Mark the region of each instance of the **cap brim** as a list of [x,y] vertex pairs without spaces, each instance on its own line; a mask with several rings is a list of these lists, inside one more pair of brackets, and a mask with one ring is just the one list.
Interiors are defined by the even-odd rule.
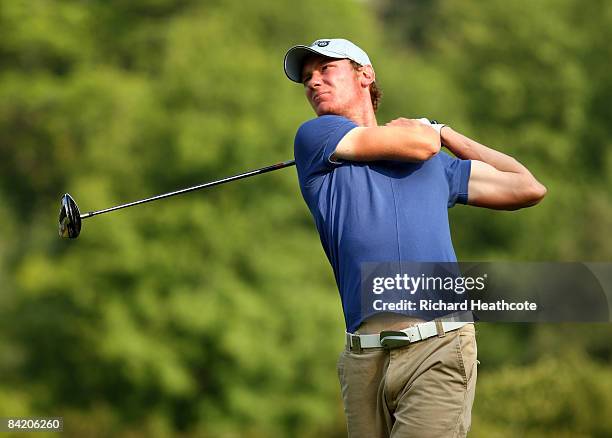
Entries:
[[298,83],[302,83],[302,70],[305,59],[310,55],[315,54],[331,58],[344,58],[344,56],[337,56],[330,52],[321,49],[316,50],[310,47],[299,45],[300,46],[295,46],[288,50],[285,56],[284,63],[284,69],[285,73],[290,80]]

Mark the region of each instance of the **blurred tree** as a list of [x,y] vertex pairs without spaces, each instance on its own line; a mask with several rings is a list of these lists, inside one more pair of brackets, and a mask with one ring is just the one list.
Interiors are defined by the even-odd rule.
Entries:
[[432,47],[432,43],[435,39],[437,22],[440,18],[440,0],[407,0],[403,1],[389,0],[378,0],[374,5],[382,19],[388,26],[387,30],[390,37],[401,44],[414,48],[420,52],[424,52]]
[[610,436],[612,432],[612,422],[609,415],[609,408],[612,404],[612,375],[607,367],[594,363],[578,352],[574,351],[561,357],[546,357],[531,366],[518,368],[512,366],[499,371],[480,382],[475,404],[472,433],[474,437],[509,436],[542,437]]
[[[540,207],[532,210],[501,216],[496,212],[481,212],[472,222],[463,210],[457,224],[466,232],[459,235],[459,245],[469,253],[473,243],[481,255],[501,256],[495,246],[502,244],[505,252],[518,259],[589,260],[609,260],[610,235],[602,230],[612,227],[612,197],[609,190],[610,166],[610,124],[602,121],[603,110],[597,104],[610,86],[610,77],[599,73],[603,67],[602,56],[610,49],[601,45],[602,35],[609,35],[612,9],[608,3],[601,3],[595,12],[577,11],[583,8],[575,1],[543,1],[536,4],[524,0],[513,2],[491,1],[486,3],[449,0],[441,3],[441,24],[435,38],[441,61],[438,65],[451,75],[457,87],[465,91],[465,104],[470,126],[465,129],[474,136],[511,153],[533,170],[549,188],[549,195]],[[534,240],[541,230],[545,230],[546,239]],[[520,221],[510,217],[521,215]]]

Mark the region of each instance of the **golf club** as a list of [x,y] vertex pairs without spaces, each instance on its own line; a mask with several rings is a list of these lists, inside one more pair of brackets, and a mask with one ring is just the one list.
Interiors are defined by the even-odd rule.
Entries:
[[80,235],[82,220],[98,215],[133,206],[194,191],[261,174],[295,165],[295,160],[290,160],[228,177],[167,193],[96,211],[91,211],[81,215],[79,209],[73,198],[67,193],[62,197],[59,215],[59,237],[75,239]]

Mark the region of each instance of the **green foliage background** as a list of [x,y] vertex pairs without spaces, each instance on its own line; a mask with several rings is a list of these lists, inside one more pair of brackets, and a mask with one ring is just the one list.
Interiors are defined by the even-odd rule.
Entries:
[[[0,2],[0,416],[63,415],[65,436],[344,437],[344,420],[334,368],[342,343],[343,320],[333,278],[291,169],[87,221],[79,241],[62,241],[55,234],[59,197],[69,191],[86,212],[291,158],[294,130],[312,115],[300,87],[286,80],[281,65],[286,48],[322,37],[346,37],[360,44],[373,60],[384,96],[378,122],[397,117],[432,116],[479,140],[516,156],[544,182],[550,193],[539,207],[510,213],[459,207],[451,211],[456,251],[462,260],[610,261],[612,218],[612,80],[608,65],[612,55],[612,3],[601,0],[482,1],[454,0],[284,2],[223,0],[33,1],[12,0]],[[609,325],[479,324],[480,369],[472,436],[612,436],[612,330]]]

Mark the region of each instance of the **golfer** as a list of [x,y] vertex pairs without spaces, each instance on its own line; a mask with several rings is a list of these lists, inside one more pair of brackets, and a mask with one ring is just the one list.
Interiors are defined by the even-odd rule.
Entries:
[[[534,205],[545,196],[546,190],[523,165],[513,158],[469,139],[447,126],[420,119],[398,118],[382,125],[377,122],[376,113],[381,95],[371,61],[362,49],[346,39],[319,39],[309,46],[293,46],[285,55],[284,68],[289,80],[303,84],[307,100],[318,117],[301,124],[295,138],[295,157],[301,193],[312,214],[325,252],[332,266],[342,303],[346,326],[346,346],[337,363],[349,437],[448,437],[465,436],[469,429],[476,382],[477,350],[473,323],[454,316],[432,320],[430,315],[418,312],[363,312],[361,281],[363,264],[367,262],[456,262],[449,226],[447,209],[458,203],[490,208],[512,210]],[[455,157],[440,151],[445,146]]]

